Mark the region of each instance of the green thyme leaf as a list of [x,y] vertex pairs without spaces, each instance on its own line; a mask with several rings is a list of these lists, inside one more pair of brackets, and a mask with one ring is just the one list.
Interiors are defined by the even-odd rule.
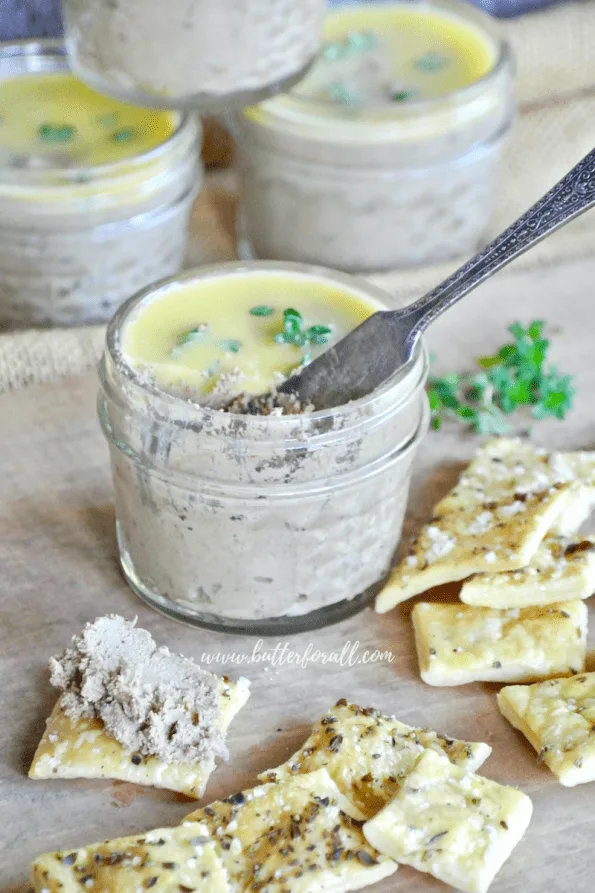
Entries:
[[301,313],[293,308],[287,308],[284,312],[283,327],[283,331],[273,336],[275,343],[281,343],[290,344],[297,347],[303,347],[311,344],[320,345],[328,343],[329,338],[332,334],[332,328],[328,326],[320,324],[314,325],[304,330],[304,322]]
[[178,338],[178,347],[183,347],[191,343],[194,343],[203,340],[208,330],[208,324],[201,324],[201,325],[181,334]]
[[332,330],[330,327],[323,325],[313,325],[305,333],[307,340],[315,344],[326,344],[328,341],[328,337],[332,334]]
[[111,137],[114,142],[119,143],[129,142],[135,137],[136,133],[133,128],[127,127],[114,132]]
[[338,41],[328,41],[323,46],[322,55],[328,61],[336,61],[344,57],[347,53],[347,49],[343,44]]
[[216,360],[206,371],[206,377],[213,377],[219,373],[221,369],[221,364],[219,360]]
[[236,339],[227,339],[221,342],[221,348],[226,352],[237,354],[240,350],[242,346],[242,342]]
[[375,48],[378,43],[378,38],[373,32],[363,31],[354,31],[347,34],[347,45],[351,50],[355,50],[357,52],[367,52]]
[[274,311],[274,308],[268,305],[258,305],[250,308],[249,313],[254,316],[266,317],[272,315]]
[[561,375],[554,366],[545,366],[551,342],[543,336],[544,322],[536,319],[525,328],[517,321],[508,328],[514,340],[502,346],[495,355],[481,357],[476,361],[481,371],[469,374],[454,373],[429,379],[427,390],[432,418],[432,427],[438,431],[446,417],[454,418],[468,425],[474,433],[490,435],[507,433],[511,428],[506,418],[519,410],[529,410],[534,419],[555,418],[563,420],[572,407],[575,390],[572,376]]
[[347,86],[339,82],[335,82],[327,85],[327,94],[332,101],[342,105],[358,105],[358,98]]
[[415,97],[415,91],[411,89],[402,89],[400,90],[395,90],[391,95],[391,100],[395,102],[405,102]]
[[450,60],[448,56],[435,51],[429,51],[415,61],[414,66],[419,70],[430,72],[435,72],[443,69],[449,66]]
[[47,123],[43,123],[38,129],[38,134],[40,139],[45,142],[52,143],[60,143],[69,142],[75,136],[76,130],[74,126],[66,124],[55,125]]

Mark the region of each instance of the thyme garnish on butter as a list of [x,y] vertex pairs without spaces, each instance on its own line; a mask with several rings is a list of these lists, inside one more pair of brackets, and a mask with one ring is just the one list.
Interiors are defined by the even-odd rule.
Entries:
[[274,311],[274,307],[267,305],[258,305],[250,308],[249,313],[254,316],[266,317],[272,315]]
[[284,317],[283,330],[275,335],[274,339],[276,343],[289,344],[298,347],[303,347],[307,345],[322,345],[327,343],[332,333],[332,329],[328,326],[322,325],[314,325],[306,329],[304,327],[304,321],[300,312],[292,308],[287,308],[284,312]]
[[182,349],[190,344],[201,341],[204,339],[209,327],[207,323],[201,323],[201,324],[188,331],[182,333],[177,339],[177,345],[172,349],[171,354],[172,358],[176,359],[182,356]]
[[572,376],[560,374],[555,366],[545,364],[551,342],[543,336],[544,323],[535,319],[526,329],[517,321],[508,328],[514,340],[502,346],[494,356],[481,357],[477,361],[481,371],[469,374],[450,373],[441,377],[430,377],[427,388],[432,416],[432,427],[436,430],[440,428],[445,418],[454,418],[469,426],[474,433],[485,435],[496,435],[508,433],[511,427],[506,418],[520,409],[530,408],[531,416],[536,420],[552,417],[563,420],[572,407],[575,392]]
[[203,340],[208,329],[208,324],[203,323],[198,326],[180,335],[178,341],[178,347],[186,346],[187,344]]
[[237,354],[240,350],[242,346],[242,341],[235,339],[227,339],[222,341],[220,345],[224,352],[229,353]]
[[67,124],[56,124],[44,123],[39,126],[38,131],[39,138],[44,142],[55,143],[69,142],[75,136],[76,130],[74,126]]
[[111,138],[114,142],[119,143],[123,143],[131,141],[136,135],[135,129],[128,127],[116,131],[113,133]]

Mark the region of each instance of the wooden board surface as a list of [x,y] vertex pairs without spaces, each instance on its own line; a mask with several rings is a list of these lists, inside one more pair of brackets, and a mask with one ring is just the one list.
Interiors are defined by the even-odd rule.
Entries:
[[[0,396],[0,854],[0,887],[16,892],[26,885],[29,863],[37,853],[178,822],[192,806],[174,794],[108,782],[30,781],[25,774],[55,697],[46,670],[48,655],[61,650],[88,620],[108,611],[135,617],[161,642],[201,661],[202,654],[252,654],[256,640],[189,629],[147,609],[128,589],[118,573],[107,453],[95,418],[95,377],[84,378]],[[331,628],[281,639],[300,654],[310,645],[327,652],[340,651],[347,642],[359,643],[358,658],[365,648],[393,651],[394,661],[348,666],[271,667],[255,662],[238,669],[214,661],[211,669],[252,678],[253,698],[233,724],[229,738],[231,762],[220,767],[211,779],[205,802],[254,784],[257,773],[282,761],[302,743],[311,723],[341,696],[394,713],[406,723],[431,726],[455,736],[488,741],[495,750],[482,772],[500,781],[520,786],[534,800],[535,812],[528,833],[493,885],[493,893],[536,893],[541,890],[591,892],[595,866],[595,784],[566,790],[536,761],[530,747],[496,712],[495,686],[476,684],[454,689],[432,689],[419,682],[409,621],[409,604],[381,617],[369,610]],[[549,447],[595,448],[595,385],[592,282],[595,278],[595,261],[529,274],[511,274],[485,286],[436,324],[428,341],[439,359],[437,368],[460,369],[475,356],[500,346],[508,322],[541,317],[561,329],[554,337],[555,358],[563,370],[576,373],[579,395],[575,410],[565,423],[539,423],[535,438]],[[417,460],[406,529],[411,533],[426,516],[432,503],[451,486],[464,460],[472,454],[477,440],[452,431],[429,434]],[[374,888],[377,893],[446,890],[443,884],[403,867],[395,876]],[[262,650],[272,651],[279,640],[264,639]],[[589,642],[595,643],[595,621]]]

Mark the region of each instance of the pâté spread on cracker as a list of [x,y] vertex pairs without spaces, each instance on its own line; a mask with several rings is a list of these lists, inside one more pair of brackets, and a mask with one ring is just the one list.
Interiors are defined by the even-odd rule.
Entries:
[[218,758],[227,759],[225,737],[228,726],[249,698],[249,682],[242,677],[235,683],[204,670],[191,660],[156,645],[149,633],[121,617],[114,615],[100,618],[87,625],[81,636],[74,637],[71,647],[50,661],[51,681],[62,692],[49,719],[29,772],[30,778],[109,778],[166,788],[197,798],[201,797]]

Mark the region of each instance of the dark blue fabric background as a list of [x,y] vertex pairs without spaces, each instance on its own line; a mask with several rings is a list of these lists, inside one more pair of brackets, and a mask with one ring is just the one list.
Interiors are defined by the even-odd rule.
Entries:
[[60,0],[0,0],[0,40],[4,40],[25,37],[57,36],[61,34]]

